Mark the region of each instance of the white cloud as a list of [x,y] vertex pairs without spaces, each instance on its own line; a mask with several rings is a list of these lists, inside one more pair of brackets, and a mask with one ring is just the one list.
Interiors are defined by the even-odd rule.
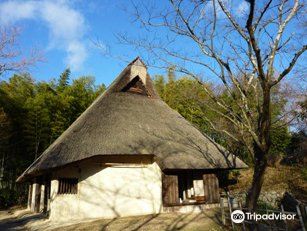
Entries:
[[84,61],[87,57],[87,52],[86,48],[83,44],[76,40],[77,41],[72,41],[70,42],[68,47],[67,50],[68,55],[66,60],[68,64],[72,69],[73,70],[79,70],[82,65]]
[[[207,17],[212,18],[213,16],[214,9],[213,2],[211,1],[209,1],[205,3],[204,7],[201,12],[201,17],[203,18]],[[225,18],[225,16],[222,10],[217,2],[215,2],[215,6],[216,14],[217,18]]]
[[19,20],[28,19],[34,18],[37,8],[35,4],[35,2],[31,1],[26,2],[8,1],[0,4],[0,23],[3,24],[9,24]]
[[[246,0],[242,0],[239,5],[238,3],[237,5],[237,1],[229,0],[222,0],[223,3],[228,11],[232,12],[230,13],[234,12],[236,17],[242,17],[247,13],[249,8],[249,4]],[[201,17],[207,16],[212,17],[213,11],[214,10],[213,3],[212,1],[207,1],[204,6],[201,13]],[[224,12],[222,10],[218,2],[215,2],[216,12],[217,18],[222,19],[226,18],[226,16]]]
[[53,36],[57,38],[62,39],[69,40],[81,37],[84,35],[85,27],[85,21],[82,15],[77,11],[71,8],[66,4],[61,3],[57,3],[45,1],[42,5],[43,5],[42,10],[41,8],[42,17],[49,25]]
[[54,1],[50,0],[40,1],[28,1],[22,2],[15,0],[10,0],[0,4],[0,24],[3,25],[13,24],[21,20],[30,19],[40,20],[46,23],[49,30],[49,49],[59,48],[65,50],[67,54],[66,63],[74,70],[79,70],[86,59],[88,55],[87,48],[84,41],[84,37],[86,30],[86,25],[85,20],[82,14],[71,6],[67,1],[62,0]]

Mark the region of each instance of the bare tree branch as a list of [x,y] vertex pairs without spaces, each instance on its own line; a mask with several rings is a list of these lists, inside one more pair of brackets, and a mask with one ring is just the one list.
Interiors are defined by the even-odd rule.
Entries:
[[298,59],[307,49],[307,45],[304,45],[294,56],[286,69],[278,76],[277,80],[273,81],[271,84],[271,86],[273,86],[277,84],[292,70],[296,63]]
[[24,70],[28,67],[33,65],[40,61],[43,61],[43,57],[41,53],[40,52],[36,50],[32,50],[29,56],[27,57],[22,57],[21,55],[21,51],[17,49],[17,38],[20,34],[20,30],[15,27],[11,27],[13,28],[0,28],[0,77],[4,72],[11,71],[20,71]]
[[[304,5],[299,5],[299,0],[284,0],[278,1],[268,0],[264,3],[259,3],[254,0],[248,0],[249,10],[247,19],[234,14],[232,9],[222,0],[199,1],[169,0],[169,4],[165,9],[161,10],[154,7],[150,8],[148,4],[134,4],[135,9],[135,16],[147,33],[145,39],[134,41],[123,36],[121,40],[136,47],[142,48],[152,57],[156,58],[156,63],[149,65],[162,68],[173,67],[179,72],[194,78],[199,83],[212,101],[206,108],[218,115],[226,124],[231,124],[233,131],[219,127],[212,121],[208,120],[208,124],[216,131],[220,132],[234,140],[244,143],[249,152],[254,154],[254,174],[253,183],[247,197],[248,207],[254,210],[262,186],[264,174],[271,145],[272,114],[272,97],[276,88],[271,87],[280,83],[285,76],[289,74],[296,65],[299,58],[306,50],[306,45],[296,51],[297,43],[294,39],[294,34],[289,35],[285,32],[289,25],[291,20],[295,20]],[[220,80],[223,85],[223,97],[225,93],[227,100],[217,93],[211,91],[206,83],[200,79],[193,69],[195,65],[204,76],[215,78],[215,82]],[[150,33],[160,32],[159,27],[168,35],[158,38],[148,39]],[[284,68],[285,61],[289,55],[294,56]],[[143,16],[139,6],[143,6],[147,18]],[[278,76],[274,73],[283,70]],[[245,26],[240,24],[245,21]],[[287,53],[287,57],[282,55]],[[228,100],[232,102],[230,106]]]

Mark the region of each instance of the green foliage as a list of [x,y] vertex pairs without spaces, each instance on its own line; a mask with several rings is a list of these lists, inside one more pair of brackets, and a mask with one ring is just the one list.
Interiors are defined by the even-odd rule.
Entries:
[[272,144],[269,154],[271,155],[269,156],[277,156],[275,155],[285,156],[286,154],[286,150],[290,143],[291,139],[291,135],[289,132],[287,127],[285,126],[278,126],[280,127],[275,127],[275,128],[271,130],[271,134]]
[[306,150],[307,134],[303,131],[297,131],[299,132],[292,133],[290,142],[287,148],[287,154],[284,160],[285,165],[286,164],[295,165],[300,165],[304,166],[304,165],[306,162]]
[[48,135],[50,130],[49,126],[50,122],[50,115],[49,111],[44,102],[44,98],[40,95],[36,96],[37,97],[27,99],[25,103],[25,108],[28,112],[26,117],[23,126],[24,135],[27,143],[27,151],[30,153],[34,153],[36,159],[41,150],[49,144],[49,137]]
[[302,167],[301,172],[303,178],[307,183],[307,167],[305,166],[306,167]]
[[205,110],[204,105],[210,101],[208,97],[204,91],[202,86],[193,79],[187,77],[183,77],[177,80],[173,72],[168,72],[168,81],[166,82],[162,76],[156,76],[154,83],[157,90],[160,96],[169,106],[177,111],[184,117],[195,125],[201,130],[205,132],[209,132],[209,127],[207,121],[207,119],[213,118],[215,116],[212,112]]
[[[225,147],[233,153],[234,153],[243,159],[247,163],[251,163],[250,156],[241,144],[235,143],[229,140],[229,138],[219,132],[215,131],[210,125],[209,121],[214,122],[221,127],[229,126],[217,113],[207,107],[207,105],[215,105],[208,96],[203,87],[194,79],[187,77],[182,77],[176,80],[176,77],[172,71],[171,73],[168,73],[168,79],[166,82],[163,76],[156,76],[154,83],[157,90],[161,98],[172,108],[180,113],[184,117],[204,133],[208,135],[217,142]],[[212,86],[208,85],[206,87],[213,92]],[[226,102],[227,99],[225,95],[221,95]]]
[[236,169],[231,171],[230,170],[230,174],[233,178],[238,179],[238,178],[240,175],[240,171]]
[[155,76],[154,83],[156,90],[162,99],[163,97],[164,99],[164,95],[165,83],[164,76],[160,75],[156,75],[158,76]]
[[58,82],[57,90],[60,92],[64,90],[68,85],[69,80],[71,72],[69,68],[65,69],[63,73],[60,76]]
[[257,209],[257,213],[261,214],[265,214],[267,213],[267,209],[270,214],[270,209],[271,211],[274,210],[274,212],[277,208],[268,203],[264,201],[259,199],[257,203],[258,204]]
[[[236,133],[237,129],[230,122],[215,111],[214,110],[215,104],[205,91],[203,87],[194,79],[184,76],[180,78],[176,78],[173,68],[169,68],[166,79],[160,75],[155,77],[154,82],[157,91],[160,96],[169,106],[177,111],[184,117],[217,142],[225,147],[231,152],[235,154],[249,165],[253,165],[253,159],[252,155],[253,145],[253,141],[249,133],[245,132],[244,134]],[[280,117],[287,103],[287,98],[281,93],[279,87],[274,88],[274,95],[272,99],[272,121],[274,121],[271,131],[272,147],[270,151],[270,156],[284,156],[287,148],[290,142],[291,136],[288,127]],[[234,112],[237,112],[237,117],[241,116],[240,100],[239,93],[234,88],[231,93],[231,97],[227,91],[222,89],[220,93],[215,90],[211,85],[205,85],[209,90],[231,107]],[[250,110],[250,116],[258,115],[257,102],[253,94],[247,94],[247,99]],[[237,137],[237,141],[235,141],[225,134],[216,130],[225,130]],[[249,141],[249,150],[246,145]],[[210,125],[214,124],[216,129]],[[246,139],[244,143],[242,138]]]
[[15,204],[13,203],[16,203],[17,197],[16,192],[11,190],[8,188],[1,188],[0,191],[0,208],[6,208],[11,206]]
[[0,207],[10,206],[20,200],[25,200],[24,195],[25,188],[19,186],[15,184],[16,178],[72,123],[92,102],[97,96],[105,90],[105,85],[97,86],[94,83],[94,78],[86,76],[75,79],[69,85],[70,70],[66,69],[61,75],[57,81],[45,82],[35,82],[28,74],[12,76],[9,80],[0,82],[0,186]]

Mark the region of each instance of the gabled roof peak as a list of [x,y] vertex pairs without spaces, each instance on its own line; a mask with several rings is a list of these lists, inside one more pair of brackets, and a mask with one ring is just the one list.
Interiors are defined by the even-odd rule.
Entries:
[[126,67],[113,82],[106,91],[104,95],[108,95],[112,93],[121,92],[130,92],[139,93],[145,96],[145,95],[149,97],[156,98],[160,98],[156,92],[153,85],[154,85],[147,72],[147,68],[143,61],[142,61],[140,57],[136,57],[133,61],[129,63]]
[[132,66],[132,65],[145,67],[147,70],[147,67],[145,63],[143,61],[138,55],[133,61],[128,64],[128,66]]

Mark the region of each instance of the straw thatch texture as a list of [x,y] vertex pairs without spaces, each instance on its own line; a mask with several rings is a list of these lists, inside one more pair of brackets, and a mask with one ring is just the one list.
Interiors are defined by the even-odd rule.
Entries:
[[129,65],[103,95],[98,98],[42,155],[25,172],[19,179],[20,180],[26,176],[81,160],[87,158],[99,155],[123,155],[154,154],[158,163],[162,169],[203,169],[226,168],[242,168],[246,166],[243,162],[214,142],[208,137],[204,135],[178,113],[172,109],[157,96],[152,83],[148,75],[146,75],[146,87],[150,95],[148,96],[119,91],[126,85],[122,82],[128,83],[126,75],[130,75]]

